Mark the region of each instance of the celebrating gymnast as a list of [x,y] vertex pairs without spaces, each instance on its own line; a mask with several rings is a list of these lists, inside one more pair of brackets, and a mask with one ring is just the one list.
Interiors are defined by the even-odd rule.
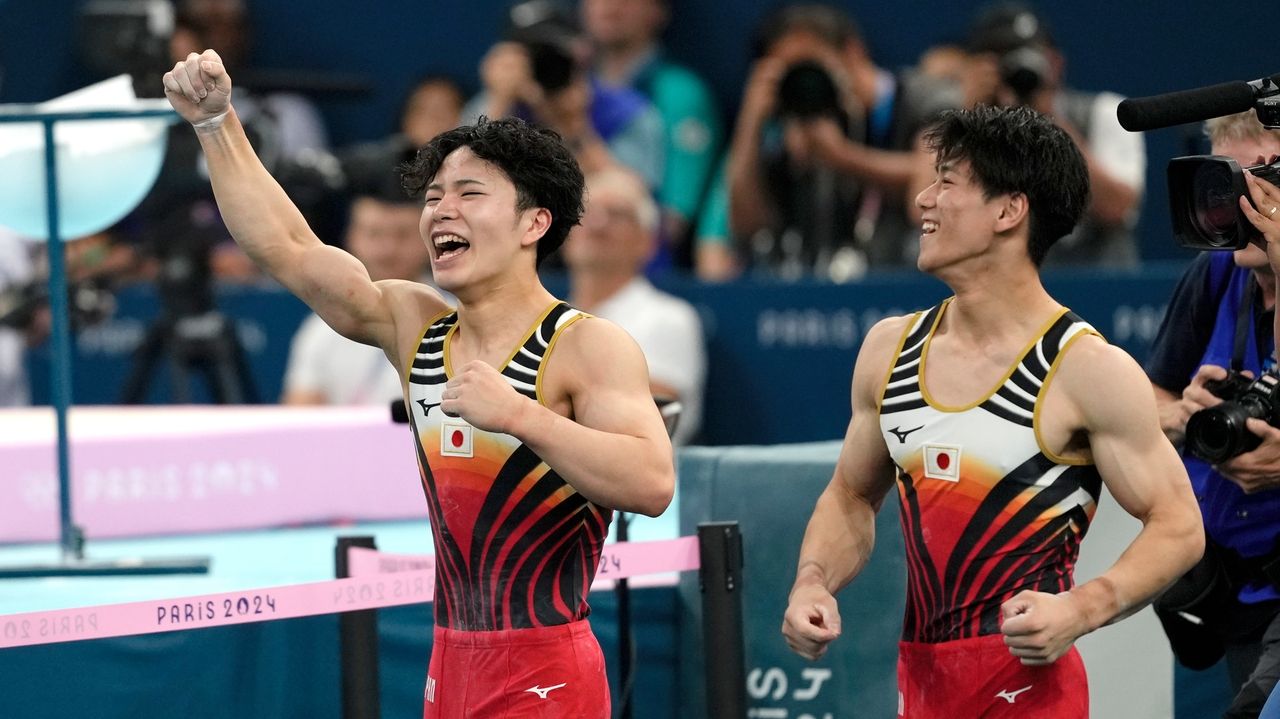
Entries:
[[234,238],[255,262],[305,302],[336,331],[354,340],[381,348],[402,377],[437,556],[434,640],[424,699],[426,718],[542,716],[608,718],[610,704],[602,654],[587,622],[587,598],[613,509],[658,516],[669,505],[674,489],[672,449],[650,390],[645,360],[636,343],[617,326],[570,308],[541,286],[536,265],[558,248],[583,212],[583,174],[557,135],[516,120],[481,121],[436,136],[403,171],[405,188],[426,202],[420,224],[437,285],[457,297],[456,309],[424,284],[401,280],[373,281],[357,258],[321,242],[254,153],[231,104],[232,82],[217,53],[209,49],[178,63],[162,78],[166,97],[198,133],[221,214]]

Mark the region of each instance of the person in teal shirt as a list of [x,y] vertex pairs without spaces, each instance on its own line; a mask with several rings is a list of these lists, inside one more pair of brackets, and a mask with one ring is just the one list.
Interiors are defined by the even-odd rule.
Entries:
[[[595,47],[594,73],[598,81],[607,86],[632,88],[647,96],[662,116],[665,126],[665,169],[657,193],[663,212],[664,235],[679,248],[688,248],[685,240],[692,229],[717,168],[724,133],[721,115],[707,83],[692,71],[667,59],[658,40],[670,17],[669,0],[582,0],[581,10],[583,24]],[[687,249],[680,250],[685,265],[689,262]]]

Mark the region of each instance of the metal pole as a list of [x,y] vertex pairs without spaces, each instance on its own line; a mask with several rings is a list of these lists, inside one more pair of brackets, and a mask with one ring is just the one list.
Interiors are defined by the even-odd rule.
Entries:
[[743,560],[742,539],[737,522],[712,522],[699,524],[700,572],[706,688],[708,716],[714,719],[742,719],[746,717],[745,674],[745,655],[743,633],[742,581]]
[[[634,682],[632,659],[633,643],[630,603],[629,584],[627,579],[618,579],[615,585],[615,593],[617,604],[617,626],[618,636],[620,700],[618,714],[618,719],[631,719],[633,715],[631,700]],[[616,532],[616,541],[620,543],[629,541],[628,525],[630,521],[625,513],[619,511]]]
[[[339,641],[343,719],[380,719],[377,611],[372,609],[340,613],[339,618]],[[348,551],[352,547],[376,548],[374,538],[370,536],[338,537],[335,553],[336,577],[343,578],[350,577]]]
[[90,576],[201,573],[209,572],[209,559],[205,557],[183,557],[164,559],[131,559],[90,561],[84,559],[84,538],[81,529],[73,521],[68,429],[68,410],[72,403],[72,348],[66,265],[60,225],[57,156],[54,129],[56,122],[71,121],[177,117],[171,108],[134,110],[87,110],[45,113],[35,106],[0,105],[0,123],[40,123],[43,128],[46,182],[46,199],[50,302],[52,321],[51,389],[56,421],[56,457],[58,466],[61,558],[58,563],[11,567],[0,566],[0,579],[57,576]]
[[64,563],[83,559],[83,545],[80,539],[80,530],[73,523],[67,419],[68,408],[72,402],[71,349],[68,300],[68,288],[63,247],[59,226],[59,208],[56,148],[54,136],[54,120],[46,118],[42,123],[44,130],[48,235],[47,252],[49,263],[52,323],[53,361],[51,376],[51,387],[57,426],[57,455],[59,490],[61,555]]

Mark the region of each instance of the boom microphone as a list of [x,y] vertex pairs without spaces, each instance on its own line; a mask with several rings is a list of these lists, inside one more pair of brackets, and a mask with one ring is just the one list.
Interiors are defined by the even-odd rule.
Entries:
[[1127,99],[1118,104],[1117,117],[1123,129],[1133,132],[1149,130],[1200,121],[1253,109],[1255,100],[1280,93],[1275,78],[1266,77],[1250,82],[1236,81],[1211,86],[1142,98]]

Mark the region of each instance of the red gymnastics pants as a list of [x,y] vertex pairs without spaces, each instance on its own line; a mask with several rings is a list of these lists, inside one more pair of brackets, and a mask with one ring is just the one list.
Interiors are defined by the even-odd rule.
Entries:
[[1050,666],[1026,666],[1010,653],[1000,634],[940,643],[900,642],[898,666],[899,716],[911,719],[1013,719],[1087,719],[1089,704],[1086,673],[1081,658],[1074,647]]
[[436,627],[424,698],[424,719],[610,719],[610,701],[603,654],[586,620],[558,626],[494,631],[462,631]]

